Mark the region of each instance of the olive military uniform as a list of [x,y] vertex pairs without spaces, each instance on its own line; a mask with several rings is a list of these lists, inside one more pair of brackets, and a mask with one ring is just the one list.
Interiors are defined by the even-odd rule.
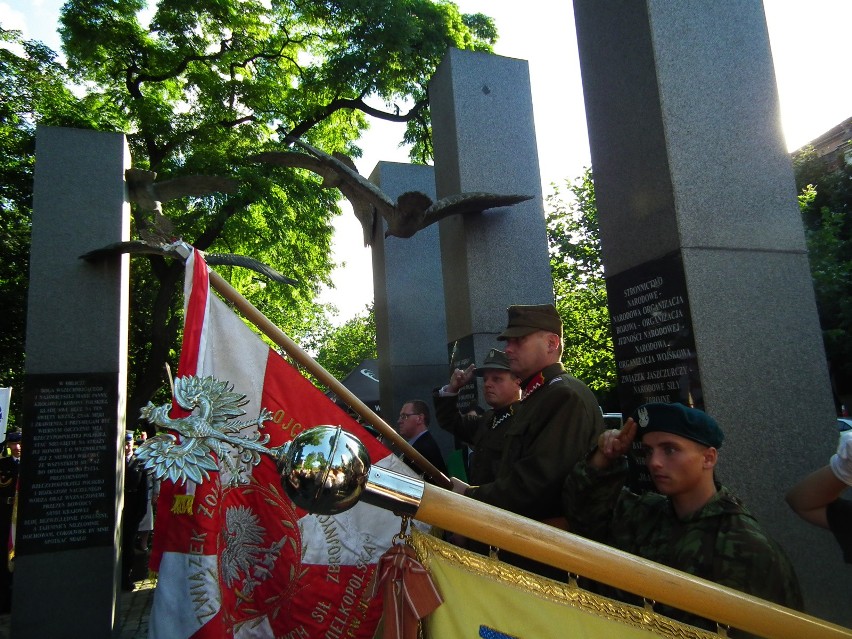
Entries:
[[[767,535],[744,505],[724,487],[717,485],[716,495],[698,511],[683,519],[678,518],[668,497],[655,493],[635,494],[623,487],[627,469],[626,461],[622,460],[606,471],[597,471],[583,461],[577,464],[565,484],[564,501],[567,517],[572,523],[572,531],[633,554],[785,606],[799,609],[803,607],[802,597],[794,570],[783,550]],[[659,605],[657,611],[682,621],[715,631],[715,622]]]
[[540,520],[562,517],[561,492],[565,478],[574,464],[597,439],[603,428],[602,416],[594,395],[583,383],[567,374],[559,362],[549,366],[522,384],[524,393],[505,432],[505,444],[496,478],[491,482],[468,488],[464,494],[470,497],[521,515]]
[[512,407],[498,410],[489,409],[482,415],[461,415],[457,408],[457,395],[441,397],[437,390],[432,394],[437,424],[444,430],[449,432],[472,448],[468,478],[470,484],[482,484],[495,481],[503,450],[505,435],[512,421]]

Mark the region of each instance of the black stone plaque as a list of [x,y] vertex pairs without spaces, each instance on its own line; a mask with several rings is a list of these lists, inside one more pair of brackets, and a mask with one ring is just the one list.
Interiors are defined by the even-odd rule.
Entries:
[[[449,375],[457,368],[464,370],[472,364],[475,364],[474,342],[472,334],[458,340],[448,345],[449,365]],[[478,404],[478,396],[477,379],[475,376],[468,384],[459,389],[457,400],[457,406],[459,411],[463,413],[469,411]]]
[[24,421],[16,553],[21,555],[114,544],[116,461],[117,374],[27,375],[24,398]]
[[[646,263],[607,279],[607,289],[618,378],[618,392],[621,409],[626,419],[639,405],[650,402],[678,402],[697,408],[704,408],[686,285],[681,255],[677,252]],[[641,492],[653,487],[642,458],[640,445],[635,442],[629,484],[634,491]]]
[[607,287],[615,356],[618,374],[619,398],[622,411],[627,417],[640,405],[649,402],[677,402],[703,409],[703,402],[684,273],[680,253],[674,253],[607,279]]

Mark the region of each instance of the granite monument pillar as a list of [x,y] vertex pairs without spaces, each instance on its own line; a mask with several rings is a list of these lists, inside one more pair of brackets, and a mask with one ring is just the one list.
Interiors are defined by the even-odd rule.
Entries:
[[39,127],[37,134],[26,346],[26,369],[23,438],[13,596],[12,637],[29,639],[73,637],[112,638],[116,627],[122,490],[127,346],[129,257],[123,254],[93,265],[78,259],[85,252],[129,238],[130,212],[125,196],[124,172],[130,165],[129,149],[123,134]]
[[[432,388],[445,384],[449,374],[445,354],[445,316],[438,225],[427,226],[409,238],[385,237],[383,221],[378,227],[372,243],[372,256],[380,388],[382,415],[388,423],[395,426],[400,409],[407,400],[422,399],[430,405]],[[393,200],[406,191],[419,191],[435,199],[434,169],[430,166],[387,162],[378,162],[369,179]],[[452,447],[452,438],[439,428],[433,418],[429,429],[441,446],[446,457]]]
[[800,521],[784,503],[784,492],[801,477],[826,463],[836,441],[833,406],[790,160],[785,150],[768,33],[760,0],[735,3],[645,1],[573,0],[618,372],[621,409],[627,413],[644,400],[681,401],[706,409],[727,433],[718,468],[720,480],[736,492],[795,562],[810,613],[844,624],[852,622],[840,553],[830,535]]
[[439,221],[447,326],[448,360],[463,367],[473,361],[481,364],[489,349],[500,345],[494,339],[506,326],[508,305],[553,303],[553,297],[528,65],[526,61],[477,52],[449,49],[430,82],[429,95],[433,129],[436,191],[439,197],[475,191],[535,196],[530,200],[508,207],[489,210],[483,213],[452,216]]

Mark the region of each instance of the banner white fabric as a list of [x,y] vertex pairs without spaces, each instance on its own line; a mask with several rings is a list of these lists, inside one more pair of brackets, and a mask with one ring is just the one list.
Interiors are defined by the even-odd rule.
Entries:
[[11,387],[7,387],[3,388],[0,388],[0,440],[4,440],[8,422],[8,416],[11,392]]

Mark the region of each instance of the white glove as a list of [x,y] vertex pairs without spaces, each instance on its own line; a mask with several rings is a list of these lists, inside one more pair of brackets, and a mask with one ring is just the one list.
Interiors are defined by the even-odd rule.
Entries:
[[836,454],[833,455],[830,460],[830,467],[837,478],[852,487],[852,430],[841,432]]

